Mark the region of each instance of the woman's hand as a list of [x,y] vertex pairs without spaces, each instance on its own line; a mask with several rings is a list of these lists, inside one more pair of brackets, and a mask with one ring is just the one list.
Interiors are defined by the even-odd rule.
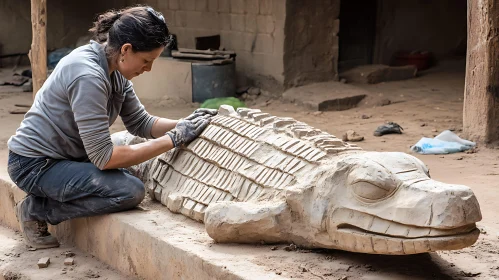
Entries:
[[204,130],[208,125],[210,121],[212,116],[203,114],[195,113],[182,120],[179,121],[174,129],[166,133],[171,139],[175,147],[188,144],[198,137]]

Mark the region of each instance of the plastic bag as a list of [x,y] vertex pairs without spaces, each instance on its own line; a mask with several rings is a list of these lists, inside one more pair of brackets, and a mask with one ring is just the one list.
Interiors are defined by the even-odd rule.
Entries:
[[463,139],[458,136],[452,132],[448,130],[446,130],[434,138],[428,138],[424,137],[420,140],[413,146],[411,148],[412,151],[422,154],[447,154],[461,152],[468,150],[476,146],[476,143]]

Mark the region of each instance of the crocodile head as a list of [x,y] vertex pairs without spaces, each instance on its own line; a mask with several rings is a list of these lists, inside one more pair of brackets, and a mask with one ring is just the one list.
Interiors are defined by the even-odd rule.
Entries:
[[[482,219],[478,202],[471,189],[466,186],[442,183],[431,179],[427,168],[419,159],[404,153],[390,153],[366,152],[342,157],[338,162],[334,172],[318,183],[313,196],[315,213],[322,213],[320,218],[322,231],[326,231],[329,247],[356,252],[380,254],[412,254],[442,250],[460,249],[471,245],[478,239],[479,231],[474,224]],[[323,211],[315,211],[321,207]]]

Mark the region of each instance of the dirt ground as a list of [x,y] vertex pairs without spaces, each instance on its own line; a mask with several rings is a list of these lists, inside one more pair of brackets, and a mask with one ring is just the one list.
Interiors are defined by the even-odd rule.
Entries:
[[[299,254],[292,254],[284,250],[284,245],[275,247],[281,257],[255,260],[253,261],[282,276],[303,279],[499,279],[499,186],[497,180],[499,173],[499,150],[480,146],[475,153],[461,153],[449,155],[431,156],[415,155],[427,164],[434,179],[448,183],[462,184],[471,187],[475,193],[481,205],[483,219],[478,225],[482,232],[479,240],[475,245],[464,250],[407,256],[383,256],[359,254],[328,250],[313,251],[305,250],[298,250]],[[410,146],[416,143],[423,136],[432,137],[449,128],[459,135],[462,127],[462,115],[464,80],[464,61],[453,61],[421,73],[418,78],[406,81],[385,83],[374,85],[355,85],[371,93],[358,108],[346,111],[318,113],[263,95],[247,105],[275,115],[291,117],[340,137],[351,128],[366,138],[357,144],[366,150],[410,152]],[[30,93],[0,93],[0,121],[1,125],[0,142],[0,162],[6,163],[6,142],[24,116],[7,113],[17,104],[30,102]],[[159,102],[155,100],[142,100],[149,112],[156,115],[172,118],[180,118],[192,112],[196,105],[166,99]],[[386,135],[382,137],[374,137],[373,132],[377,127],[387,121],[394,121],[404,128],[403,135]],[[123,124],[118,123],[112,126],[112,132],[123,130]],[[6,168],[0,168],[0,174],[6,174]],[[251,246],[240,246],[246,250],[251,250]],[[378,106],[385,103],[390,100],[390,105]]]

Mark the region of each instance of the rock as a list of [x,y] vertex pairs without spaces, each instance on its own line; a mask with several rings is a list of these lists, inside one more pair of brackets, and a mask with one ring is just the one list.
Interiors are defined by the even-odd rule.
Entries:
[[382,99],[375,103],[375,106],[378,107],[386,106],[391,104],[392,103],[391,100],[385,98],[383,99]]
[[64,255],[68,258],[75,256],[75,254],[74,253],[70,251],[67,251],[63,253],[60,255]]
[[365,137],[361,136],[353,130],[349,130],[343,135],[343,139],[342,140],[346,142],[347,141],[354,142],[358,142],[364,140],[364,138]]
[[74,259],[72,258],[66,258],[64,261],[64,265],[74,265]]
[[428,125],[425,123],[423,123],[419,126],[424,127]]
[[302,268],[302,272],[308,272],[308,269],[304,267]]
[[346,82],[348,81],[344,78],[340,79],[340,82],[344,84],[348,83]]
[[50,258],[46,257],[44,257],[39,260],[37,264],[39,268],[47,268],[49,266],[50,262]]
[[438,130],[436,129],[432,129],[432,132],[438,132]]
[[324,113],[321,111],[316,111],[318,112],[314,112],[313,115],[318,116]]
[[284,250],[287,251],[296,251],[298,249],[296,245],[295,244],[291,244],[288,246],[284,247]]
[[261,92],[260,88],[252,87],[248,89],[247,92],[250,96],[251,95],[257,96],[261,94]]
[[366,115],[364,114],[360,117],[363,119],[369,119],[373,116]]
[[277,250],[277,247],[276,246],[272,246],[270,249],[273,251]]

